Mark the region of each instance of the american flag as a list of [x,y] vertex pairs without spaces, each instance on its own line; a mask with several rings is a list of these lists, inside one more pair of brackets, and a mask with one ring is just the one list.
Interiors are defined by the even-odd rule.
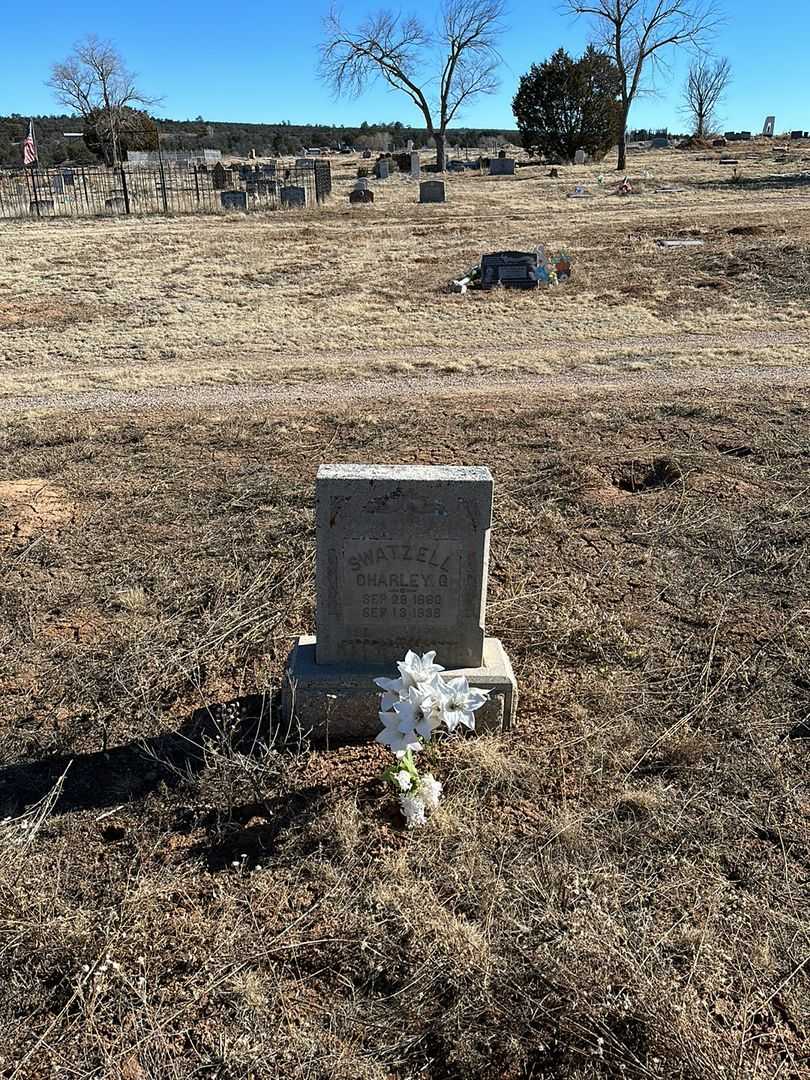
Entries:
[[28,134],[23,143],[23,160],[24,166],[34,166],[37,162],[37,151],[33,125],[33,120],[30,120]]

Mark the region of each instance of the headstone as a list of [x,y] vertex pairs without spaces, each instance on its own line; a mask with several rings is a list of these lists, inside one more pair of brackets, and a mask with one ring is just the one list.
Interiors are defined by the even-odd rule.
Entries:
[[411,151],[410,156],[410,175],[412,179],[419,180],[421,176],[421,162],[419,153],[416,151]]
[[506,150],[501,148],[498,152],[498,158],[501,159],[506,159]]
[[455,159],[448,161],[447,170],[451,172],[463,172],[466,168],[464,161],[459,159]]
[[362,158],[365,159],[370,159],[372,155],[371,151],[369,150],[364,150],[362,154]]
[[500,175],[515,175],[515,159],[503,157],[499,156],[490,160],[489,169],[489,175],[493,176]]
[[225,189],[226,185],[226,173],[224,167],[221,162],[216,162],[211,173],[213,190],[217,190],[221,191]]
[[247,193],[244,191],[228,190],[222,190],[220,194],[221,205],[223,209],[230,210],[236,210],[247,211]]
[[512,724],[516,702],[516,686],[509,661],[498,639],[484,637],[484,624],[493,487],[491,472],[483,467],[422,466],[324,465],[318,471],[316,486],[316,637],[302,637],[290,656],[282,701],[287,720],[320,737],[337,738],[372,736],[379,730],[379,693],[372,680],[379,675],[396,675],[395,663],[409,648],[421,653],[433,649],[449,674],[467,674],[470,684],[493,690],[491,701],[476,715],[479,730],[500,730]]
[[772,138],[774,134],[775,124],[775,116],[767,116],[763,128],[763,136],[770,138]]
[[306,188],[299,186],[289,185],[281,188],[280,196],[281,198],[281,203],[283,207],[306,207]]
[[366,188],[355,188],[349,195],[349,201],[351,205],[360,204],[372,204],[374,201],[374,193],[370,190]]
[[354,186],[354,190],[359,190],[361,191],[368,190],[369,182],[367,177],[358,177],[356,181]]
[[791,140],[799,140],[803,138],[803,133],[800,129],[795,131],[791,131],[790,136]]
[[406,148],[407,152],[411,153],[413,151],[414,147],[413,141],[414,140],[411,139],[407,140]]
[[670,145],[670,139],[666,136],[656,136],[651,141],[651,145],[653,149],[659,149],[668,148]]
[[537,252],[502,251],[483,255],[480,264],[481,270],[480,285],[482,289],[490,289],[497,285],[514,288],[536,288],[538,283],[537,271],[539,260]]
[[575,153],[574,162],[575,165],[581,166],[585,164],[586,157],[584,149],[578,149]]
[[444,203],[446,200],[445,182],[440,180],[428,180],[420,183],[419,198],[419,203]]
[[276,163],[274,162],[262,164],[261,169],[265,176],[271,177],[275,177],[276,173]]
[[374,165],[374,172],[376,177],[381,180],[387,179],[389,176],[389,161],[386,159],[381,159]]
[[74,175],[72,170],[64,170],[61,175],[65,186],[74,186]]
[[51,188],[54,194],[64,194],[64,181],[63,176],[59,174],[56,174],[51,177]]
[[40,215],[43,213],[49,214],[53,212],[54,208],[54,201],[51,199],[39,199],[37,200],[30,200],[29,211],[32,215]]

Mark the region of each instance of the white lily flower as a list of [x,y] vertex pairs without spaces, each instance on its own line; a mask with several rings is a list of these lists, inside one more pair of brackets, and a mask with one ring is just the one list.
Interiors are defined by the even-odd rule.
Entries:
[[399,758],[404,757],[408,751],[417,752],[423,748],[415,732],[413,723],[402,717],[396,712],[380,712],[379,717],[383,725],[383,729],[376,737],[375,741],[386,746]]
[[407,695],[407,690],[402,679],[393,679],[382,677],[374,679],[375,684],[383,690],[380,707],[382,711],[389,711],[397,701],[403,700]]
[[436,686],[442,697],[442,719],[448,731],[454,733],[461,724],[473,730],[475,726],[474,712],[481,708],[488,700],[490,691],[470,687],[466,676],[460,676],[445,682],[437,680]]
[[426,652],[422,657],[410,650],[406,654],[405,659],[397,664],[402,679],[407,687],[417,686],[421,683],[429,681],[431,677],[445,669],[440,665],[433,663],[436,654],[435,650]]
[[408,828],[413,828],[425,825],[426,821],[425,812],[425,805],[421,798],[411,795],[404,794],[399,797],[399,802],[400,808]]
[[437,809],[442,790],[442,786],[441,782],[437,781],[430,772],[420,778],[419,794],[424,804],[426,809],[432,811]]

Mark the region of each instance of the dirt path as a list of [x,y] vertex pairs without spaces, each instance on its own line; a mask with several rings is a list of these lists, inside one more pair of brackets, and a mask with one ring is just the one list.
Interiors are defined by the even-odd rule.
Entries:
[[769,366],[628,372],[615,371],[528,375],[518,378],[512,375],[495,376],[443,375],[397,376],[279,384],[211,385],[137,391],[97,391],[14,397],[0,400],[0,414],[27,412],[125,413],[135,411],[244,408],[253,405],[298,406],[393,401],[416,395],[439,397],[449,394],[519,394],[528,392],[558,395],[600,392],[667,393],[687,390],[695,393],[743,389],[810,389],[810,365],[801,368]]

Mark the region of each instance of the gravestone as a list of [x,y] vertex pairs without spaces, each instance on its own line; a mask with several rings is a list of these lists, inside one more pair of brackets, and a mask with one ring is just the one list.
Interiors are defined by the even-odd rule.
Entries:
[[65,186],[74,186],[74,175],[72,170],[64,170],[61,175]]
[[362,158],[365,159],[370,159],[372,155],[371,151],[369,150],[364,150],[362,154]]
[[395,664],[409,648],[421,653],[434,648],[448,675],[467,674],[470,684],[492,690],[491,700],[476,714],[478,730],[499,730],[511,726],[516,704],[516,685],[509,661],[499,640],[485,637],[484,626],[493,487],[491,472],[484,467],[325,465],[318,470],[316,485],[316,635],[300,638],[289,659],[283,694],[285,718],[322,738],[372,737],[379,729],[379,692],[372,682],[377,675],[396,675]]
[[381,180],[387,179],[389,176],[389,163],[388,159],[379,159],[374,166],[374,172],[376,177]]
[[583,149],[578,149],[575,153],[574,164],[580,166],[584,165],[586,160],[586,156]]
[[410,175],[412,179],[419,180],[421,176],[421,165],[420,156],[418,151],[411,151],[410,156]]
[[43,213],[52,213],[54,209],[54,200],[50,199],[36,199],[34,200],[30,200],[29,209],[29,213],[35,215],[40,215]]
[[281,188],[280,197],[281,195],[281,203],[283,207],[306,207],[306,188],[299,186],[289,185]]
[[228,191],[222,190],[220,194],[221,205],[223,209],[230,210],[236,210],[247,211],[247,192],[232,190]]
[[446,191],[444,181],[438,180],[428,180],[420,183],[420,203],[444,203],[446,200]]
[[489,171],[489,175],[493,176],[500,175],[515,175],[515,159],[511,158],[499,157],[490,160]]
[[56,174],[51,177],[51,186],[53,194],[64,194],[64,181],[63,176],[59,174]]
[[224,166],[218,161],[214,166],[211,174],[213,190],[223,191],[226,186],[226,172]]
[[360,204],[370,204],[374,202],[374,193],[370,190],[366,188],[355,188],[349,195],[349,201],[351,205]]
[[765,137],[772,138],[774,134],[775,124],[775,116],[767,116],[763,128],[763,136]]

